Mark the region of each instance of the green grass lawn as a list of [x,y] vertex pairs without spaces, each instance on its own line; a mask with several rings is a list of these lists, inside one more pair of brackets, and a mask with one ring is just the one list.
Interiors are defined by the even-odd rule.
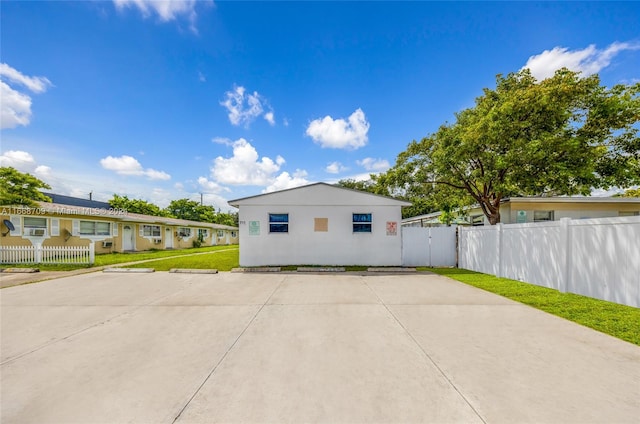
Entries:
[[176,250],[161,250],[144,252],[126,253],[117,253],[96,255],[94,266],[102,266],[151,259],[159,259],[168,257],[185,255],[189,254],[198,253],[210,252],[232,248],[237,249],[238,245],[221,245],[217,246],[213,246],[197,248],[192,248]]
[[635,344],[640,346],[640,309],[570,293],[562,293],[555,290],[517,281],[462,269],[448,268],[418,268],[422,270],[427,270],[442,275],[525,304]]
[[152,268],[158,271],[167,271],[173,268],[202,269],[216,269],[219,271],[228,271],[239,266],[239,252],[236,246],[225,246],[230,250],[218,249],[209,253],[191,256],[154,260],[150,262],[127,266],[127,268]]
[[237,249],[238,245],[221,245],[214,246],[176,250],[159,250],[140,252],[99,254],[95,256],[95,263],[91,265],[55,264],[21,264],[17,265],[3,264],[2,268],[37,268],[43,271],[69,271],[78,269],[112,265],[150,259],[160,259],[169,257],[186,255],[196,253],[213,252],[228,249]]

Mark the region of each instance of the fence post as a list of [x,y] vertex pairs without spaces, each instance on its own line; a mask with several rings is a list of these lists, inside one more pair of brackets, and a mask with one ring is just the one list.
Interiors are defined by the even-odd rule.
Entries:
[[95,260],[95,242],[93,241],[91,241],[89,245],[89,262],[90,264],[94,264]]
[[502,257],[503,245],[503,223],[497,223],[496,226],[497,250],[497,263],[496,276],[503,277],[503,261]]
[[571,230],[570,226],[571,220],[570,218],[560,218],[561,234],[561,245],[564,250],[564,254],[560,259],[561,271],[561,275],[558,282],[557,290],[563,293],[567,292],[570,286],[571,270],[571,255],[572,257],[571,246],[572,242],[571,237]]
[[43,251],[41,243],[36,243],[34,246],[34,262],[38,264],[43,262],[42,261],[43,255],[42,256]]

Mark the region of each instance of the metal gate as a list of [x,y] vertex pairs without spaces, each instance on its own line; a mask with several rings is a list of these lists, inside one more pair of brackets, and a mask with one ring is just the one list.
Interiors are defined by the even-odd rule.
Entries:
[[402,227],[402,260],[403,266],[419,266],[442,267],[449,267],[456,266],[456,226],[444,226],[440,227]]

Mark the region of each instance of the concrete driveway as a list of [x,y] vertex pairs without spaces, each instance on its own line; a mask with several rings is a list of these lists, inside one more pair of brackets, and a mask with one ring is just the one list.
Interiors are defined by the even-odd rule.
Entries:
[[387,422],[498,423],[637,423],[640,415],[640,348],[528,307],[437,275],[277,274],[125,274],[93,273],[1,290],[1,423],[122,423],[303,422],[352,423]]

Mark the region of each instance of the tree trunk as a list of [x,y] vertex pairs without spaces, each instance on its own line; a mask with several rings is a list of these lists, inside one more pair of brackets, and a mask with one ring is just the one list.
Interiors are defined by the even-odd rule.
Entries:
[[500,215],[499,208],[494,211],[492,211],[488,217],[490,225],[495,225],[498,223],[500,223]]

